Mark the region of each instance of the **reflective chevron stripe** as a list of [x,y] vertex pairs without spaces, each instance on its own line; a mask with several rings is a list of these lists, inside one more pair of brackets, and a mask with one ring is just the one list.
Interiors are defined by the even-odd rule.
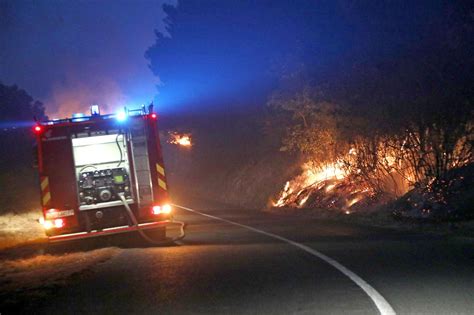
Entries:
[[163,166],[157,163],[156,164],[156,170],[158,174],[158,184],[161,189],[166,190],[167,190],[167,187],[165,175],[165,171]]
[[157,172],[163,176],[165,176],[165,172],[163,167],[161,165],[157,164],[156,163],[156,168]]
[[161,188],[165,190],[167,190],[167,187],[166,182],[159,178],[158,179],[158,183]]
[[48,206],[51,199],[51,194],[49,188],[49,178],[46,176],[42,176],[41,179],[40,183],[42,199],[42,203],[43,207],[47,207]]

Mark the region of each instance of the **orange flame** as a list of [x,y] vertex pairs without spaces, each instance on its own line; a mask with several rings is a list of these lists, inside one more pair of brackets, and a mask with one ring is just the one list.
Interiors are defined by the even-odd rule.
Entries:
[[[273,207],[282,207],[287,206],[300,208],[304,205],[315,206],[323,206],[332,207],[328,202],[334,203],[338,200],[338,207],[342,207],[346,211],[358,203],[376,195],[376,191],[369,183],[365,183],[356,176],[362,172],[358,159],[359,150],[353,146],[346,154],[334,162],[326,164],[318,164],[313,161],[302,165],[302,173],[286,183],[284,188],[277,197],[277,201],[273,202]],[[408,167],[404,166],[401,157],[397,156],[397,152],[384,145],[377,149],[378,160],[380,165],[376,175],[380,178],[382,188],[388,193],[399,195],[407,192],[415,180],[414,172]]]
[[329,185],[325,188],[326,193],[327,192],[331,192],[329,191],[333,190],[336,185],[337,184],[331,184]]
[[180,134],[176,132],[171,132],[169,133],[170,137],[168,143],[186,147],[192,147],[191,134],[188,133]]
[[[312,163],[305,163],[303,166],[303,173],[297,177],[290,181],[287,181],[277,201],[272,203],[274,207],[282,207],[288,204],[288,199],[295,191],[299,192],[297,195],[307,188],[317,186],[327,180],[342,180],[348,175],[342,168],[341,162],[330,164],[328,164],[321,167],[314,167]],[[303,206],[309,198],[309,193],[297,203],[299,207]],[[335,185],[331,185],[326,188],[326,191],[333,189]]]
[[358,197],[355,198],[348,202],[348,207],[352,207],[355,203],[359,202],[362,198]]

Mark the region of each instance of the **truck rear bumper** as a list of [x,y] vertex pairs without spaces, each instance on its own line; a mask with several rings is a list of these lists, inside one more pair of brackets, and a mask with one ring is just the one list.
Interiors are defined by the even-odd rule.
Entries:
[[50,242],[58,242],[71,240],[91,238],[94,237],[109,235],[117,234],[142,230],[152,229],[160,227],[164,227],[172,221],[169,220],[166,220],[157,222],[141,223],[137,226],[120,226],[108,228],[101,230],[94,230],[90,232],[80,232],[76,233],[66,234],[51,236],[48,238]]

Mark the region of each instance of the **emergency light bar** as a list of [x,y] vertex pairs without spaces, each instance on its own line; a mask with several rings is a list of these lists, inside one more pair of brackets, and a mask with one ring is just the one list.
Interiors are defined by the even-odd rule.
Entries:
[[[148,111],[144,105],[142,108],[134,109],[129,109],[125,108],[117,113],[111,114],[100,115],[100,110],[98,105],[91,105],[91,116],[88,116],[75,114],[70,118],[58,119],[43,121],[39,122],[39,125],[54,125],[68,123],[85,122],[94,119],[105,119],[103,120],[111,119],[115,119],[120,122],[126,121],[128,117],[136,116],[149,115],[150,119],[151,118],[156,120],[157,114],[153,112],[153,107],[149,105]],[[36,133],[42,130],[35,129]]]

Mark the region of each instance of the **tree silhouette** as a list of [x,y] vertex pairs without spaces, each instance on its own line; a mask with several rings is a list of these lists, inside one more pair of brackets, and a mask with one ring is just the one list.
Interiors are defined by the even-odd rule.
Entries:
[[15,86],[7,86],[0,83],[0,151],[1,149],[0,169],[11,169],[18,166],[22,166],[31,161],[32,153],[32,143],[33,137],[31,128],[34,123],[34,117],[41,119],[45,118],[44,107],[42,103],[33,99],[27,92]]
[[[322,163],[328,158],[334,159],[329,152],[342,152],[341,159],[347,152],[346,147],[351,145],[358,154],[352,169],[379,187],[380,177],[399,172],[406,178],[408,174],[411,182],[425,183],[434,180],[446,180],[455,168],[465,166],[474,161],[474,95],[473,90],[474,52],[474,29],[473,8],[467,9],[462,3],[446,4],[445,14],[425,32],[425,37],[399,56],[381,62],[374,60],[344,70],[326,80],[325,84],[316,85],[308,90],[311,80],[299,85],[299,91],[288,78],[301,79],[301,75],[285,76],[282,89],[274,93],[268,104],[271,108],[292,114],[292,119],[279,123],[278,128],[287,127],[281,141],[287,148],[299,151]],[[344,111],[333,111],[329,121],[338,122],[328,129],[327,115],[317,104],[337,104]]]

